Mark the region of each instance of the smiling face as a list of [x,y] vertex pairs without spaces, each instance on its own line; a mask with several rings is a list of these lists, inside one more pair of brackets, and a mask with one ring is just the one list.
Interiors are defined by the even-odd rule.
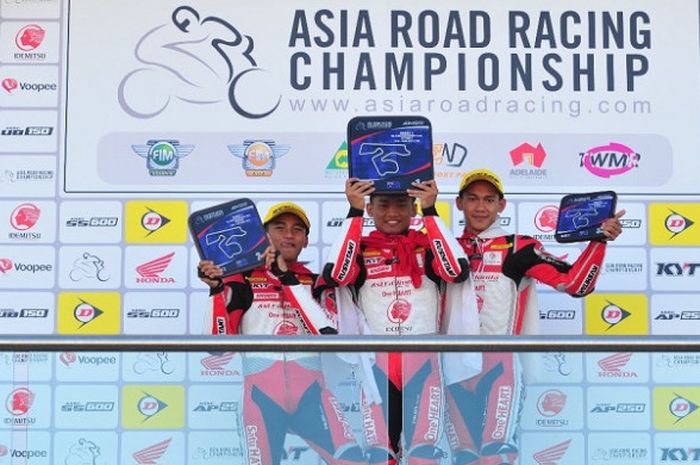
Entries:
[[416,207],[414,199],[404,194],[379,194],[371,196],[370,202],[367,206],[367,214],[374,219],[376,229],[381,232],[387,234],[404,234],[409,228],[411,220],[417,213]]
[[498,216],[505,208],[506,204],[506,200],[500,196],[499,192],[493,185],[488,182],[482,181],[477,181],[468,185],[456,199],[456,203],[459,210],[463,212],[466,224],[466,230],[473,234],[478,234],[489,228],[496,220]]
[[272,244],[281,254],[285,261],[290,263],[297,261],[302,249],[308,245],[308,241],[307,230],[303,222],[295,215],[288,213],[284,213],[276,217],[266,224],[266,228]]

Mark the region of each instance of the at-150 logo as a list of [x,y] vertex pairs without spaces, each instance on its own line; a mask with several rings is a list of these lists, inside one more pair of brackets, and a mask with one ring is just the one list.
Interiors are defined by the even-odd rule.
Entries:
[[52,134],[54,127],[50,126],[28,126],[24,127],[12,126],[8,126],[1,130],[0,131],[0,136],[48,136]]
[[0,308],[0,318],[47,318],[49,311],[47,308],[21,308],[19,311],[12,308]]
[[671,262],[667,263],[663,262],[656,262],[657,267],[656,276],[695,276],[696,269],[700,267],[700,263],[691,263],[687,262],[683,263],[675,262]]

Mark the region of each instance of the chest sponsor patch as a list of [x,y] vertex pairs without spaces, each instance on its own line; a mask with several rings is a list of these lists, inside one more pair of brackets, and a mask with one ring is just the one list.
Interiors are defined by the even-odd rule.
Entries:
[[488,251],[484,253],[482,261],[483,261],[484,265],[489,266],[501,266],[503,262],[503,253],[499,251],[500,252],[494,251]]

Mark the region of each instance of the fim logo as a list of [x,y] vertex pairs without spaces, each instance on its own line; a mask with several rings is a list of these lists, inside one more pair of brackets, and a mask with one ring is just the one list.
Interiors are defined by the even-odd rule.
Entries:
[[291,145],[279,145],[273,140],[244,140],[243,145],[227,145],[228,149],[232,155],[242,159],[242,165],[246,175],[250,177],[267,177],[272,176],[276,160],[288,153],[291,148]]
[[571,443],[571,439],[568,440],[550,447],[534,454],[533,457],[538,465],[559,465],[559,461],[563,458]]
[[674,393],[676,397],[670,402],[669,407],[669,411],[676,419],[674,424],[679,422],[691,414],[698,409],[698,405],[685,398],[681,396],[676,393]]
[[84,300],[80,299],[80,303],[75,307],[73,311],[73,315],[76,320],[81,323],[79,329],[97,318],[102,315],[104,311],[93,305]]
[[158,465],[158,461],[166,452],[173,438],[169,438],[165,440],[136,452],[132,456],[138,465]]
[[137,408],[140,413],[144,416],[142,423],[144,423],[148,420],[156,415],[163,410],[168,407],[168,404],[145,392],[144,391],[144,396],[139,399]]
[[179,167],[179,160],[189,155],[194,149],[195,145],[183,145],[177,140],[157,140],[153,139],[147,141],[146,145],[132,145],[132,150],[141,157],[146,159],[147,163],[147,168],[151,176],[175,176]]
[[671,213],[666,217],[664,225],[667,231],[671,233],[670,239],[674,238],[678,235],[692,226],[694,222],[688,218],[670,209]]
[[630,312],[618,306],[612,302],[607,301],[607,305],[602,308],[601,314],[601,318],[610,326],[605,330],[609,330],[630,316],[631,314]]

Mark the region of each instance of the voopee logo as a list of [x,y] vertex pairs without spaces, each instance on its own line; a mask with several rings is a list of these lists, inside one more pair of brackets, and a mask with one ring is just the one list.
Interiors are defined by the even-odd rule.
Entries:
[[[269,76],[267,72],[259,66],[253,55],[255,46],[254,39],[223,18],[209,15],[190,6],[181,6],[163,15],[164,22],[145,32],[135,45],[135,55],[140,64],[123,77],[118,87],[118,101],[122,109],[133,118],[146,119],[156,117],[166,110],[171,103],[178,100],[193,105],[209,105],[223,101],[227,103],[236,114],[249,119],[259,119],[267,117],[277,109],[282,97],[261,89],[270,88],[264,85]],[[177,54],[178,64],[173,63],[174,54]]]

